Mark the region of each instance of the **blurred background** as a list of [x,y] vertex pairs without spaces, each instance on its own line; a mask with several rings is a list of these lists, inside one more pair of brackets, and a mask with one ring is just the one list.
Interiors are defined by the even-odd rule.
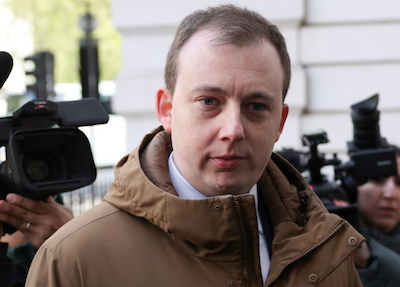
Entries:
[[[380,93],[379,103],[381,135],[394,144],[400,145],[400,135],[398,129],[400,119],[400,2],[395,0],[240,0],[234,2],[201,0],[148,0],[144,1],[132,0],[0,0],[0,51],[7,51],[13,56],[15,64],[11,75],[0,93],[0,118],[10,114],[13,110],[32,98],[29,92],[29,63],[24,59],[43,51],[50,51],[54,57],[54,100],[60,101],[81,99],[82,95],[80,71],[83,67],[80,55],[86,39],[93,39],[97,44],[98,72],[98,96],[111,113],[109,124],[82,128],[90,140],[99,174],[96,182],[100,187],[88,187],[86,193],[70,193],[70,201],[79,200],[85,204],[74,210],[76,214],[100,201],[112,178],[112,167],[121,157],[135,148],[144,135],[159,125],[154,112],[155,90],[164,84],[163,75],[166,55],[177,25],[183,18],[194,10],[223,3],[232,3],[255,10],[277,25],[285,36],[292,61],[293,78],[287,98],[290,112],[284,131],[274,149],[292,148],[305,151],[301,141],[301,133],[321,128],[326,131],[330,142],[318,148],[329,156],[335,152],[342,158],[346,158],[347,142],[353,139],[353,127],[350,115],[350,106],[375,94]],[[330,173],[331,167],[326,167],[326,172]]]

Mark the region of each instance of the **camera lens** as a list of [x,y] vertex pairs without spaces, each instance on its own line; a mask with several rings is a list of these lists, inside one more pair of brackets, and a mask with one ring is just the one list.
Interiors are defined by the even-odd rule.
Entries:
[[354,127],[354,141],[353,139],[354,144],[358,149],[375,148],[379,147],[381,144],[381,139],[379,125],[379,121],[380,113],[377,109],[378,102],[379,98],[377,94],[365,100],[352,106],[352,119]]
[[24,170],[27,177],[30,181],[35,182],[39,182],[56,180],[59,172],[59,168],[56,159],[52,153],[48,152],[43,152],[37,153],[26,154],[24,158],[23,165]]

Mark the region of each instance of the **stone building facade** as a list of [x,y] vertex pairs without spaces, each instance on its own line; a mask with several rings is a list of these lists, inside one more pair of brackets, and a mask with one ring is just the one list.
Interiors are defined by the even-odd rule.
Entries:
[[[376,93],[380,93],[380,102],[378,107],[381,112],[381,134],[396,145],[400,143],[400,2],[395,0],[237,0],[233,3],[257,11],[278,25],[286,38],[292,61],[293,77],[287,99],[290,109],[286,127],[275,149],[290,148],[302,149],[300,137],[303,132],[315,129],[322,129],[327,131],[330,142],[319,149],[329,154],[333,152],[346,153],[346,142],[352,139],[352,126],[350,114],[350,105],[365,99]],[[196,9],[227,2],[204,0],[149,0],[145,1],[131,0],[111,0],[113,23],[123,36],[123,66],[116,80],[117,89],[114,104],[115,110],[127,119],[127,145],[129,151],[137,146],[144,134],[159,125],[154,112],[155,91],[159,86],[164,85],[163,72],[167,51],[172,41],[177,24],[188,14]]]

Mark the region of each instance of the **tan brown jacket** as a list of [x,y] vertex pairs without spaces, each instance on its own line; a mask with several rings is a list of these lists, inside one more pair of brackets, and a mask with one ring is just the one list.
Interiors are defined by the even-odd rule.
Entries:
[[[115,169],[115,180],[105,198],[104,202],[65,225],[40,248],[32,264],[26,286],[117,286],[164,287],[228,286],[232,287],[247,286],[263,286],[259,258],[258,235],[254,197],[250,195],[233,196],[227,195],[198,200],[189,200],[178,197],[168,175],[167,160],[171,150],[170,135],[159,128],[144,139],[140,147],[119,162]],[[273,242],[271,265],[265,286],[362,286],[351,258],[351,252],[365,239],[345,221],[335,215],[329,214],[298,172],[282,159],[274,154],[258,184],[270,212],[275,236]],[[304,207],[299,200],[299,194],[308,193],[308,204]]]

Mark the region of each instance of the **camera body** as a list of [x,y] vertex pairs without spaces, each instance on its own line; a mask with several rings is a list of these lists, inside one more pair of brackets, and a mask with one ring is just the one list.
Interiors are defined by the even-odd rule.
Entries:
[[99,101],[94,98],[87,98],[77,101],[62,102],[42,101],[35,100],[27,103],[15,111],[11,117],[0,118],[0,146],[6,146],[6,161],[0,165],[0,196],[4,198],[7,193],[12,192],[34,199],[43,199],[51,195],[76,189],[93,183],[96,177],[96,169],[88,139],[77,127],[107,123],[109,116]]
[[365,183],[369,180],[378,179],[382,177],[388,177],[393,175],[397,175],[397,166],[395,150],[389,146],[385,138],[380,136],[379,119],[380,113],[377,108],[379,100],[379,95],[377,94],[365,100],[351,106],[352,110],[351,114],[353,125],[353,140],[347,143],[350,160],[344,164],[335,166],[335,178],[340,180],[343,188],[345,189],[349,197],[350,202],[357,202],[357,187]]
[[[93,183],[97,173],[88,139],[77,127],[108,123],[109,115],[98,99],[94,98],[85,98],[77,101],[54,102],[46,100],[34,100],[25,104],[13,112],[11,117],[0,118],[0,147],[4,146],[6,150],[6,160],[0,164],[0,199],[4,199],[8,193],[13,192],[32,199],[43,199],[51,195],[73,190]],[[7,79],[13,67],[13,59],[7,52],[0,52],[0,89]]]
[[[307,170],[309,173],[308,182],[330,212],[335,213],[349,221],[354,227],[359,228],[359,219],[357,205],[357,199],[358,187],[370,180],[397,175],[397,169],[396,154],[394,149],[388,145],[386,139],[381,137],[379,127],[379,111],[376,109],[379,101],[379,95],[377,94],[365,100],[351,106],[352,111],[351,115],[354,127],[353,132],[353,140],[347,143],[349,159],[349,161],[342,164],[335,153],[331,159],[326,159],[324,154],[318,152],[318,145],[329,142],[326,132],[322,131],[304,134],[302,136],[302,143],[309,148],[309,152],[300,152],[288,149],[276,152],[294,164],[297,169],[302,172]],[[333,165],[335,172],[335,181],[331,182],[321,173],[321,168],[328,165]],[[335,198],[348,202],[348,206],[337,206],[334,202]],[[340,181],[339,185],[336,181]]]

